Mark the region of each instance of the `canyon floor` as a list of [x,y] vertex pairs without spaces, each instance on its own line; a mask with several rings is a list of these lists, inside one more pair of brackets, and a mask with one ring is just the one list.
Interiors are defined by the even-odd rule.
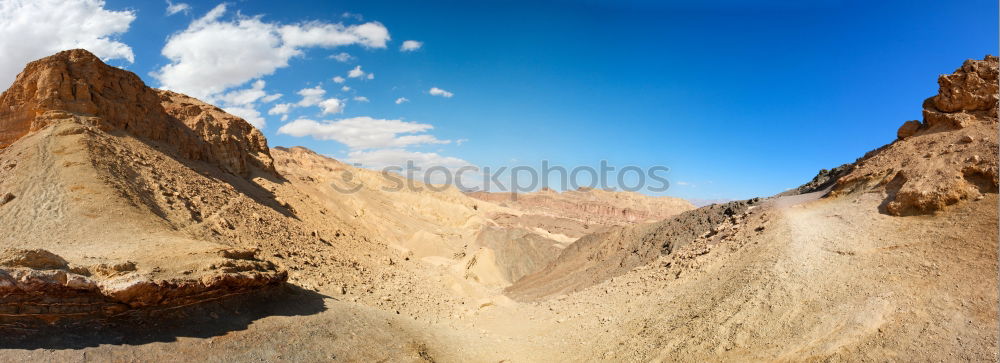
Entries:
[[[423,185],[388,191],[391,180],[377,171],[359,169],[303,148],[270,148],[261,134],[246,122],[215,107],[181,94],[147,88],[135,74],[107,66],[87,51],[73,49],[31,63],[1,98],[0,133],[0,246],[0,361],[465,361],[486,362],[579,361],[996,361],[998,348],[998,234],[997,59],[969,60],[953,73],[939,77],[940,93],[924,102],[924,120],[906,122],[891,143],[779,195],[697,207],[681,199],[592,189],[535,192],[521,195],[464,193],[452,187],[432,190]],[[361,187],[354,193],[342,193],[345,173]]]

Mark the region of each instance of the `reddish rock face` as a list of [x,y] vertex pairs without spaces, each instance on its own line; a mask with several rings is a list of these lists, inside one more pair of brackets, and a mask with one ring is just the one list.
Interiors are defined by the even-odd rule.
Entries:
[[[180,157],[208,162],[234,174],[248,176],[253,166],[274,175],[273,163],[263,135],[245,121],[194,99],[174,93],[161,93],[145,85],[141,79],[133,73],[109,66],[85,49],[67,50],[30,63],[19,75],[12,86],[0,96],[0,149],[5,148],[25,135],[43,128],[53,119],[75,117],[97,126],[106,131],[124,131],[134,136],[171,145]],[[185,99],[190,101],[180,103],[177,99]]]
[[168,114],[182,123],[208,144],[207,153],[225,170],[244,175],[253,168],[276,174],[267,141],[262,133],[243,119],[227,113],[217,107],[179,93],[157,89],[162,106]]
[[166,136],[168,123],[166,114],[160,105],[157,94],[132,73],[108,66],[86,50],[69,50],[29,63],[19,75],[12,86],[0,96],[0,146],[6,146],[28,133],[44,127],[46,123],[36,119],[47,111],[64,111],[71,114],[101,117],[103,128],[128,131],[134,135],[162,141]]

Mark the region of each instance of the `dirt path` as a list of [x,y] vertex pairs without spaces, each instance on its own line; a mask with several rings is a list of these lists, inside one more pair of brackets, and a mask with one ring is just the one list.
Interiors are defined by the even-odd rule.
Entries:
[[675,277],[666,264],[679,262],[666,258],[563,299],[544,302],[540,307],[562,313],[552,333],[569,342],[580,342],[580,350],[567,352],[570,359],[622,361],[783,360],[874,360],[920,358],[932,360],[995,360],[997,312],[997,242],[995,196],[933,217],[898,218],[876,212],[881,196],[873,194],[853,198],[815,200],[815,195],[782,200],[754,211],[734,238],[709,246],[695,244],[685,252],[694,257],[691,267]]

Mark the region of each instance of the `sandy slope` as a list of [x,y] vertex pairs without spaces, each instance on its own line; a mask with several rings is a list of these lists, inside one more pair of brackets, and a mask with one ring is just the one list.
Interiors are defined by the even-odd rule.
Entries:
[[[210,361],[245,358],[326,360],[331,355],[351,359],[370,359],[463,361],[638,360],[692,361],[713,360],[911,360],[995,360],[997,312],[996,274],[997,262],[996,223],[978,216],[996,217],[996,195],[932,217],[896,218],[877,213],[880,195],[863,193],[856,198],[833,200],[780,200],[751,210],[736,228],[712,238],[698,240],[647,266],[568,296],[535,304],[492,306],[448,319],[410,320],[359,305],[327,300],[327,310],[313,315],[261,318],[244,330],[213,338],[183,338],[173,343],[106,346],[53,352],[7,351],[7,357],[38,357],[151,359],[182,359],[183,354],[202,354]],[[233,349],[237,355],[229,357],[219,353]]]
[[[853,200],[821,200],[800,205],[754,210],[741,230],[719,243],[699,246],[699,242],[658,263],[554,304],[556,310],[583,311],[583,315],[568,322],[578,321],[586,330],[602,328],[620,338],[598,343],[589,358],[685,360],[718,359],[774,359],[785,360],[820,359],[903,359],[952,360],[957,359],[996,360],[997,284],[996,274],[997,244],[995,196],[933,218],[898,219],[870,212],[879,202],[878,195],[862,195]],[[591,315],[615,310],[626,311],[608,323],[590,321]],[[689,261],[676,258],[687,253],[696,257]],[[670,262],[671,268],[656,267]],[[676,266],[680,262],[696,268]]]

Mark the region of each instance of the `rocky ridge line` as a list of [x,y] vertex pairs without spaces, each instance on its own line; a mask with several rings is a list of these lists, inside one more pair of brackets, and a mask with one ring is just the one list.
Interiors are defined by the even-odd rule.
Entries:
[[163,142],[173,148],[178,157],[211,163],[233,174],[248,176],[254,167],[275,175],[273,163],[263,135],[244,120],[226,114],[217,108],[175,93],[155,90],[145,85],[141,79],[133,73],[107,65],[89,51],[75,48],[29,63],[17,77],[13,85],[0,96],[0,150],[26,135],[39,130],[56,120],[78,117],[105,131],[122,131],[147,140]]

